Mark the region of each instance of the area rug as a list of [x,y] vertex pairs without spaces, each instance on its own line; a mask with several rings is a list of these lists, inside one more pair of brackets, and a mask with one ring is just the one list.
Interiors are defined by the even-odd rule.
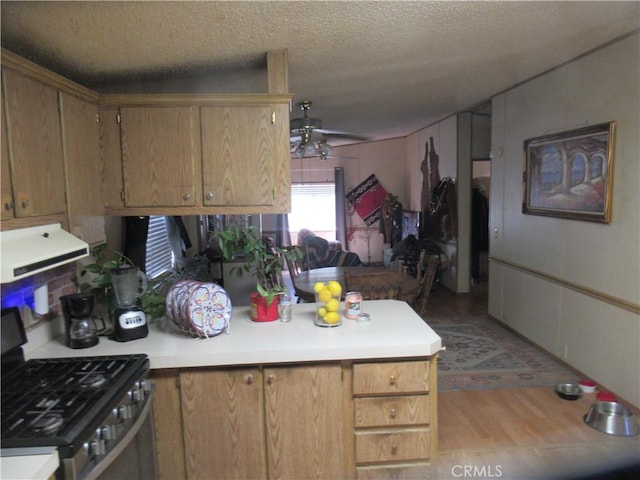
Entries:
[[452,390],[554,386],[559,383],[571,382],[575,383],[578,379],[574,373],[537,348],[509,330],[484,316],[465,316],[467,317],[426,318],[427,322],[442,339],[442,343],[446,349],[440,353],[438,361],[438,388],[442,391]]

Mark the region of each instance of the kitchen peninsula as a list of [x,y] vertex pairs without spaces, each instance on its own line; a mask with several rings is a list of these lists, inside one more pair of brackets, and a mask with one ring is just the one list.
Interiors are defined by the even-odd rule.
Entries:
[[153,323],[148,337],[121,344],[104,338],[93,348],[72,351],[59,339],[54,339],[30,353],[30,358],[144,353],[149,356],[155,388],[154,410],[160,478],[378,478],[392,475],[427,476],[430,461],[437,453],[437,353],[442,347],[440,337],[404,302],[392,300],[367,301],[363,306],[372,319],[367,323],[344,319],[340,327],[322,328],[314,325],[315,304],[298,304],[294,306],[292,322],[254,323],[249,318],[249,307],[234,307],[229,332],[210,339],[196,339],[182,335],[166,322]]

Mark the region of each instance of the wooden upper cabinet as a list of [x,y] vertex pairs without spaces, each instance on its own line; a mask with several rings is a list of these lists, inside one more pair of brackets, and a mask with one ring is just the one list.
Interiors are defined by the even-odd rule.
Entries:
[[5,115],[4,96],[0,97],[2,111],[0,112],[1,118],[1,150],[0,154],[1,166],[0,178],[1,182],[1,195],[2,201],[0,218],[3,220],[13,219],[14,215],[14,210],[13,193],[11,179],[11,174],[9,160],[8,137],[7,139]]
[[[249,206],[270,207],[282,204],[281,195],[290,195],[290,185],[288,181],[288,161],[283,166],[282,135],[283,129],[288,132],[288,105],[281,104],[254,106],[207,106],[201,108],[201,116],[203,169],[203,202],[205,206]],[[284,159],[289,160],[287,151]],[[284,171],[285,181],[281,179]]]
[[6,68],[3,72],[4,93],[3,97],[6,104],[6,123],[10,156],[10,166],[14,197],[15,217],[26,217],[64,213],[66,209],[65,200],[65,178],[61,130],[57,90],[14,70]]
[[106,242],[102,177],[102,164],[98,141],[98,109],[96,104],[65,93],[60,93],[60,97],[64,153],[67,166],[67,197],[70,232],[91,244]]
[[125,207],[190,207],[198,205],[201,197],[198,188],[200,176],[200,152],[198,107],[126,107],[120,109],[123,177],[125,198]]

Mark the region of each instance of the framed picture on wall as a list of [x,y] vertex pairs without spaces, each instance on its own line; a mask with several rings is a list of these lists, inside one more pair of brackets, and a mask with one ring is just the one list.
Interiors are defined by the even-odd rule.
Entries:
[[524,140],[524,194],[522,210],[524,214],[540,215],[605,223],[609,223],[611,218],[611,207],[615,122],[610,122]]

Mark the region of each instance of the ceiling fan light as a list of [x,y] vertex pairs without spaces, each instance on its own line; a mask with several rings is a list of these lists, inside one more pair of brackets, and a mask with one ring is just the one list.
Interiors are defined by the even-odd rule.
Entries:
[[331,155],[332,151],[333,150],[331,146],[325,143],[324,143],[319,146],[319,151],[321,155],[321,156],[326,157],[330,155]]
[[304,155],[308,155],[308,156],[312,155],[316,153],[316,148],[313,142],[308,142],[304,147]]
[[305,150],[303,146],[301,145],[299,145],[293,152],[295,157],[298,158],[302,158],[304,155]]

